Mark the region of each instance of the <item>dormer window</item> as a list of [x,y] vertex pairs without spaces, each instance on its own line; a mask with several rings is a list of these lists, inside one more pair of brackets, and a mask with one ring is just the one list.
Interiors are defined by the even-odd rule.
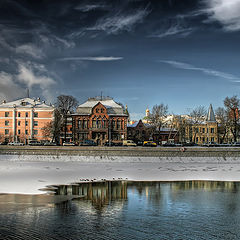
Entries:
[[27,104],[27,102],[23,101],[21,103],[22,106],[26,106]]

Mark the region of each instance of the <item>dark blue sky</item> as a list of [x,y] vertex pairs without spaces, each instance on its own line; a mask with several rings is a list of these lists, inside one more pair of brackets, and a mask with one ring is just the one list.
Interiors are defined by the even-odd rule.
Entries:
[[30,88],[31,97],[41,97],[53,103],[59,94],[71,94],[78,99],[80,103],[88,98],[101,94],[112,97],[117,101],[127,104],[133,120],[138,119],[144,115],[147,106],[151,109],[153,105],[163,103],[168,104],[170,113],[186,113],[193,108],[200,105],[208,107],[211,102],[215,108],[222,106],[225,96],[239,95],[240,79],[240,0],[116,0],[112,1],[102,0],[65,0],[31,0],[0,0],[0,100],[6,99],[11,100],[26,95],[26,88]]

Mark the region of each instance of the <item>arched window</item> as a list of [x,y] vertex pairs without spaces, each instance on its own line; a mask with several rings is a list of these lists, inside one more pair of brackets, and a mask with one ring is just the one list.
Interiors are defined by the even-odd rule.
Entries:
[[94,118],[92,121],[92,128],[96,128],[96,120]]
[[118,131],[121,127],[121,122],[118,118],[117,123],[117,129]]

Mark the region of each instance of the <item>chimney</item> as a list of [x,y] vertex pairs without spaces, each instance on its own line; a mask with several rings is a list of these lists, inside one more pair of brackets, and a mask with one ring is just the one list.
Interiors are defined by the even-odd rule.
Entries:
[[37,101],[40,102],[40,97],[39,98],[38,96]]
[[5,104],[6,102],[6,100],[3,100],[2,103]]

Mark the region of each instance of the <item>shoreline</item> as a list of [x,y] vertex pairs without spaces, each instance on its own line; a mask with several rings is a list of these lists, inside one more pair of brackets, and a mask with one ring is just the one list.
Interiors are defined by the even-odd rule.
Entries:
[[43,194],[46,193],[38,189],[46,189],[47,186],[58,185],[67,185],[76,182],[81,182],[81,179],[87,179],[96,181],[101,179],[112,180],[145,181],[161,181],[165,182],[180,181],[240,181],[240,157],[148,157],[117,157],[107,156],[103,157],[99,156],[75,156],[57,155],[53,156],[33,155],[0,155],[0,193],[13,194]]

